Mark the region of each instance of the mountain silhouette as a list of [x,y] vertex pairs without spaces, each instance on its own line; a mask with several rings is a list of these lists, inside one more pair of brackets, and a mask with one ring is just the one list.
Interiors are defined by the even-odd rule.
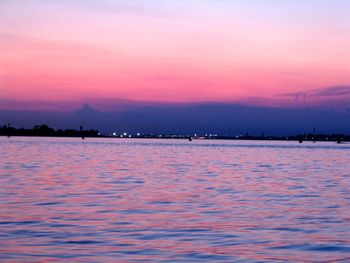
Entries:
[[74,111],[74,115],[84,115],[95,114],[99,114],[99,111],[95,109],[89,105],[85,103],[84,103],[80,109]]

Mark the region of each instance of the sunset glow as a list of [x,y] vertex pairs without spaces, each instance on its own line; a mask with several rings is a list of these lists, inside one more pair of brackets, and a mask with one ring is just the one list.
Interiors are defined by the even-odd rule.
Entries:
[[[307,94],[309,103],[313,105],[326,101],[342,99],[337,96],[308,96],[320,90],[331,90],[340,86],[347,90],[350,86],[350,28],[350,1],[317,1],[317,7],[314,1],[228,1],[192,0],[94,1],[38,1],[6,1],[0,1],[0,108],[10,108],[14,101],[26,103],[64,103],[71,105],[85,102],[94,104],[103,101],[124,100],[162,102],[192,102],[207,101],[261,104],[269,106],[303,104],[305,101],[298,101],[298,94]],[[349,91],[344,96],[349,99]]]

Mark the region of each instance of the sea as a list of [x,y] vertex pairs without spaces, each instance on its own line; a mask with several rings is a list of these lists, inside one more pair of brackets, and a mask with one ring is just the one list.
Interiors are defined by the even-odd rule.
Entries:
[[0,262],[350,262],[350,144],[338,144],[334,142],[317,142],[273,141],[185,140],[90,138],[62,138],[0,137]]

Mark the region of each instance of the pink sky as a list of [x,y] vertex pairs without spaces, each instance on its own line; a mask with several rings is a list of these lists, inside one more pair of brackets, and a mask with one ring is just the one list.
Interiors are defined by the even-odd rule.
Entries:
[[216,101],[276,105],[304,105],[305,101],[295,100],[294,94],[307,94],[307,102],[312,105],[331,100],[344,99],[344,95],[312,96],[320,90],[326,90],[341,86],[345,91],[345,98],[350,94],[350,34],[349,1],[263,1],[185,0],[95,1],[43,1],[35,0],[29,1],[0,1],[0,108],[10,108],[39,103],[38,108],[48,103],[74,105],[85,102],[90,103],[124,99],[137,101],[182,102]]

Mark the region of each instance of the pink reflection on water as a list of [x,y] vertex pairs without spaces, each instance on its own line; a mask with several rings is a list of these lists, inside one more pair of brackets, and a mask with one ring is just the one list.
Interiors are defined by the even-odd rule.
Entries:
[[13,261],[63,261],[67,260],[80,262],[92,260],[112,262],[116,259],[127,262],[138,260],[200,260],[209,261],[264,260],[335,260],[348,257],[350,251],[349,230],[350,214],[348,210],[350,195],[348,190],[350,185],[348,154],[349,149],[343,146],[324,144],[298,146],[292,143],[266,142],[228,142],[196,141],[191,144],[184,141],[106,140],[89,139],[83,142],[76,139],[1,138],[0,197],[0,221],[2,225],[0,240],[0,256]]

